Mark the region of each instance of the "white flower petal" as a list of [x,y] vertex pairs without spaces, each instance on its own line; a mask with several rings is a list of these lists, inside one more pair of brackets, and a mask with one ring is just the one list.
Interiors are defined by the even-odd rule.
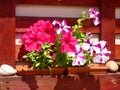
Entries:
[[104,55],[102,56],[103,62],[101,63],[104,63],[108,61],[109,59],[110,58]]
[[62,30],[60,27],[57,31],[57,34],[60,34]]
[[76,52],[80,52],[79,51],[81,52],[81,46],[77,44],[75,45],[76,49]]
[[90,45],[87,43],[83,43],[82,47],[84,51],[85,50],[89,50],[90,49]]
[[106,45],[106,41],[100,41],[101,49],[103,49]]
[[73,52],[68,52],[68,56],[70,56],[75,57],[75,53]]
[[95,56],[93,59],[94,64],[95,63],[99,63],[99,58],[100,60],[99,56]]

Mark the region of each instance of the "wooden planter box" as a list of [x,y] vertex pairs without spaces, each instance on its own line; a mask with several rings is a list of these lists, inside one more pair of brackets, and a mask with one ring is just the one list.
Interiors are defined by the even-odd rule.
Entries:
[[33,69],[29,68],[26,66],[17,66],[16,68],[18,72],[17,74],[20,76],[29,76],[42,75],[65,75],[66,73],[66,68],[52,68],[51,70],[47,69]]
[[103,64],[89,64],[88,67],[90,67],[90,74],[107,74],[107,70],[108,72],[109,68]]
[[90,67],[68,67],[67,70],[67,74],[89,74],[90,72]]
[[31,69],[27,67],[29,66],[19,66],[21,65],[17,66],[16,65],[17,72],[18,70],[18,75],[23,76],[28,76],[43,75],[62,75],[77,74],[106,74],[108,70],[108,67],[104,65],[98,64],[91,64],[85,67],[74,67],[60,68],[52,68],[51,70],[47,69],[42,69],[44,70],[40,69]]

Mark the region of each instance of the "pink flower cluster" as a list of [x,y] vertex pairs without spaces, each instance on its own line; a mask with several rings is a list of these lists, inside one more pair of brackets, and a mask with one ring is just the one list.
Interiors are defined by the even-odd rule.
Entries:
[[56,39],[56,32],[51,22],[49,21],[40,20],[37,22],[32,26],[29,27],[31,28],[26,29],[26,33],[22,36],[22,41],[25,47],[25,50],[29,51],[29,52],[34,50],[35,51],[39,52],[41,48],[41,45],[47,42],[48,43],[54,43]]
[[[35,51],[40,52],[41,46],[42,44],[46,43],[46,42],[51,44],[55,43],[56,39],[56,35],[59,34],[63,33],[62,34],[62,37],[60,39],[61,43],[62,41],[61,46],[61,52],[71,52],[75,51],[75,46],[77,43],[77,39],[75,39],[72,35],[72,30],[70,26],[67,26],[67,24],[65,20],[64,20],[61,22],[58,20],[53,21],[53,23],[49,22],[51,21],[46,21],[40,20],[37,22],[32,26],[29,27],[31,28],[26,29],[26,33],[22,36],[22,42],[24,43],[25,49],[26,51],[30,51],[29,52],[34,50]],[[57,25],[59,27],[55,27],[58,29],[53,28]]]

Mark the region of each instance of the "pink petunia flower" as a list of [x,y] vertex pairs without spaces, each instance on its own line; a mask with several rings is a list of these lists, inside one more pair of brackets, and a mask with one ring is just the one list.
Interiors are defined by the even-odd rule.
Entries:
[[50,21],[46,21],[40,20],[39,21],[34,24],[34,25],[27,29],[26,28],[26,32],[22,37],[22,42],[23,42],[25,46],[25,50],[30,51],[34,51],[32,50],[39,52],[41,48],[41,45],[47,42],[50,43],[54,43],[56,39],[56,32],[54,28],[53,27],[52,23]]
[[42,29],[43,34],[42,32],[42,37],[44,37],[44,42],[53,43],[55,42],[56,38],[56,32],[51,22],[50,21],[46,21],[45,24],[45,26],[43,30]]
[[57,34],[61,34],[62,32],[62,34],[69,33],[72,31],[71,26],[68,26],[66,21],[64,19],[62,22],[58,20],[54,20],[52,24],[55,26],[56,26],[57,30]]
[[24,43],[25,49],[25,50],[30,51],[35,50],[33,51],[38,51],[39,53],[42,43],[43,45],[43,43],[40,36],[41,36],[41,34],[36,32],[36,31],[33,30],[33,31],[26,33],[22,36],[22,42]]
[[67,52],[74,52],[75,50],[75,46],[77,43],[78,42],[77,39],[72,36],[71,33],[66,33],[68,34],[65,34],[61,40],[61,52],[64,52],[62,53]]

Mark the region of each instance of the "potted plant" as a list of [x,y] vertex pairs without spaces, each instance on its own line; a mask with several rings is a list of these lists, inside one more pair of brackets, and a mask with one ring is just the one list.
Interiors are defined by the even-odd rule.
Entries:
[[[70,71],[71,70],[72,70],[71,74],[75,70],[70,68],[75,67],[75,68],[82,67],[86,67],[88,64],[93,63],[103,63],[107,62],[108,59],[109,61],[109,56],[111,52],[107,50],[107,42],[105,41],[101,41],[95,42],[97,41],[92,41],[91,38],[92,34],[90,33],[84,33],[79,29],[83,27],[83,22],[92,18],[93,20],[94,25],[98,25],[100,23],[99,16],[99,12],[97,12],[94,8],[90,8],[92,9],[89,9],[90,14],[88,15],[84,12],[82,12],[82,17],[79,19],[78,20],[76,25],[72,26],[72,27],[67,25],[67,21],[63,20],[64,21],[57,20],[57,19],[52,22],[48,21],[40,20],[38,22],[34,23],[34,25],[27,29],[26,28],[26,32],[23,35],[21,40],[24,46],[26,51],[28,51],[28,53],[27,54],[23,56],[23,58],[31,62],[31,70],[35,71],[35,70],[39,71],[39,69],[42,69],[43,73],[46,69],[50,72],[46,74],[52,74],[52,72],[53,68],[54,69],[62,68],[62,75],[67,70],[68,75]],[[88,71],[90,70],[87,66],[86,72],[90,72]],[[81,73],[81,71],[80,69],[77,73]],[[38,72],[37,74],[33,73],[33,74],[38,75]],[[53,73],[53,74],[57,74],[58,73]],[[84,68],[84,70],[82,69],[84,72],[85,70]]]

